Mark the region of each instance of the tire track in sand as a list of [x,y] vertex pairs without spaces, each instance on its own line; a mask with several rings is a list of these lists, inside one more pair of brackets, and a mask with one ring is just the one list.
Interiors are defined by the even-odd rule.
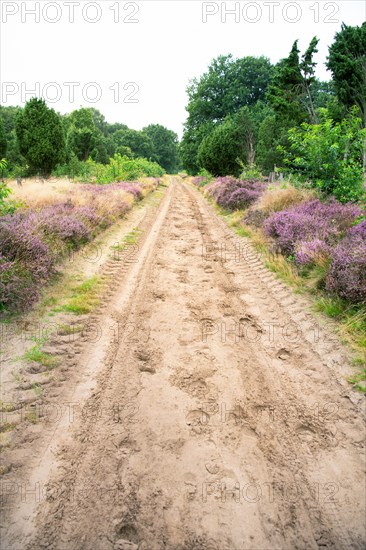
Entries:
[[[152,226],[128,280],[117,288],[112,302],[114,319],[132,327],[102,353],[98,346],[89,351],[89,357],[103,357],[103,365],[96,390],[84,407],[107,413],[76,422],[72,436],[57,454],[58,469],[50,476],[46,499],[41,503],[29,548],[124,550],[246,549],[362,548],[365,541],[364,445],[364,426],[358,404],[336,368],[345,353],[337,343],[324,341],[317,331],[318,341],[312,340],[313,320],[303,314],[304,303],[274,279],[257,258],[249,255],[236,261],[235,246],[238,242],[196,192],[175,180]],[[293,323],[302,326],[301,338],[284,337],[283,329]],[[228,255],[225,260],[210,252],[224,241]],[[273,334],[267,327],[282,329]]]

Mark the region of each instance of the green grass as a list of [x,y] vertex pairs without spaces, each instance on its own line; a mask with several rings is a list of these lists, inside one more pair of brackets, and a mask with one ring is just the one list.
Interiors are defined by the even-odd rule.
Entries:
[[127,243],[128,244],[136,244],[137,241],[142,232],[142,230],[138,228],[133,228],[131,232],[130,232],[124,237],[123,242]]
[[138,228],[133,228],[128,234],[127,233],[121,242],[122,243],[117,243],[111,247],[112,250],[117,251],[122,251],[127,249],[126,245],[134,245],[137,243],[138,239],[142,232],[142,230]]
[[315,294],[319,294],[317,291],[325,289],[326,277],[328,272],[329,266],[329,259],[327,262],[323,261],[319,264],[315,264],[312,268],[308,269],[304,268],[298,270],[299,273],[304,280],[306,285],[311,292],[312,290]]
[[60,311],[76,314],[86,314],[91,312],[100,302],[98,296],[100,281],[97,276],[93,276],[82,283],[72,288],[72,297],[63,305],[58,307],[53,310],[57,312]]
[[354,385],[357,390],[358,388],[358,390],[366,393],[366,367],[364,367],[358,374],[354,376],[349,378],[348,381]]
[[304,283],[302,279],[290,263],[286,261],[286,259],[280,255],[275,256],[269,253],[264,255],[264,263],[267,268],[276,275],[276,277],[288,285],[294,288],[296,293],[302,293],[304,290]]
[[315,299],[314,304],[314,310],[323,313],[329,317],[333,319],[339,319],[343,312],[344,312],[345,306],[344,302],[338,298],[333,298],[325,296],[322,296]]
[[43,307],[53,306],[57,304],[57,298],[53,296],[45,298],[43,298],[40,305]]
[[40,344],[37,344],[34,346],[24,354],[24,359],[38,363],[44,366],[48,369],[53,369],[59,364],[57,359],[49,354],[43,352],[40,348]]
[[347,308],[345,311],[345,318],[344,323],[347,328],[352,331],[356,331],[360,334],[361,338],[360,342],[362,346],[366,348],[366,307],[360,308]]
[[358,354],[358,356],[353,363],[362,367],[366,367],[366,307],[351,305],[339,298],[325,297],[323,296],[316,299],[314,303],[314,307],[316,311],[320,311],[333,319],[337,322],[342,340],[350,344]]
[[244,226],[240,225],[238,226],[236,226],[235,229],[236,233],[241,237],[248,237],[248,238],[252,237],[252,232],[245,228]]

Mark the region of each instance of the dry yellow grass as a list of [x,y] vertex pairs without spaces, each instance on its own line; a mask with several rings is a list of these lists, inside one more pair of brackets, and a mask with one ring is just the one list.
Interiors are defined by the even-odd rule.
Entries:
[[[12,191],[11,198],[26,204],[29,208],[38,209],[59,204],[69,201],[75,206],[95,206],[100,214],[109,214],[111,203],[123,200],[131,206],[134,200],[133,196],[122,189],[109,189],[108,196],[103,194],[99,195],[90,191],[90,187],[64,179],[53,179],[42,183],[38,180],[31,178],[23,179],[21,187],[17,186],[16,181],[12,181],[8,184]],[[155,185],[153,178],[150,178],[142,183],[142,191],[144,196],[148,194]]]
[[50,206],[63,203],[67,200],[68,196],[75,187],[75,184],[65,179],[53,179],[50,181],[43,183],[33,178],[23,179],[21,187],[17,186],[16,181],[12,181],[8,184],[12,191],[11,199],[19,200],[25,203],[32,208],[41,208],[46,206]]
[[311,190],[297,189],[289,184],[287,187],[281,188],[269,188],[262,196],[256,205],[256,209],[262,210],[267,213],[277,212],[298,204],[304,201],[309,200],[315,197],[315,193]]
[[256,229],[247,225],[241,221],[237,225],[238,233],[251,238],[250,239],[254,248],[260,253],[261,257],[268,269],[275,273],[277,277],[298,290],[302,290],[304,287],[304,282],[292,265],[288,262],[286,258],[280,254],[278,254],[272,250],[271,242],[261,229]]

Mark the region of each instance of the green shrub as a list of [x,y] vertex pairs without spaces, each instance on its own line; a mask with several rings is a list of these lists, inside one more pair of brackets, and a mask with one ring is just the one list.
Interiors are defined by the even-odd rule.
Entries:
[[115,154],[113,158],[110,158],[109,163],[105,164],[98,163],[90,158],[86,161],[80,161],[75,158],[71,159],[68,164],[60,166],[54,171],[54,176],[68,176],[79,181],[103,184],[107,184],[119,181],[133,181],[143,177],[161,177],[165,172],[163,168],[158,164],[143,158],[138,158],[132,159],[126,156]]
[[366,137],[366,129],[362,128],[361,120],[356,116],[356,112],[352,111],[349,117],[339,122],[334,122],[330,117],[326,109],[319,109],[320,124],[302,124],[300,128],[293,128],[289,131],[290,151],[283,150],[286,165],[299,176],[300,180],[304,182],[309,181],[312,187],[317,188],[326,195],[332,195],[342,202],[356,201],[361,200],[364,195],[363,185],[363,165],[362,161],[364,141]]

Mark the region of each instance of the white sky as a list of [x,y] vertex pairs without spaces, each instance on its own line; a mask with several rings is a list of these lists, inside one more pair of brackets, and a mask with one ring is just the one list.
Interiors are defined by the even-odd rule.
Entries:
[[[314,35],[320,37],[317,76],[327,81],[329,77],[324,65],[328,49],[342,21],[349,25],[360,25],[366,20],[366,0],[339,0],[334,2],[325,0],[263,0],[235,2],[202,2],[198,0],[159,0],[113,1],[66,0],[12,1],[0,0],[0,104],[5,105],[24,105],[24,101],[37,94],[25,92],[37,89],[37,83],[48,104],[61,113],[66,113],[83,106],[93,106],[99,109],[109,122],[122,122],[137,130],[151,123],[161,123],[181,135],[186,115],[187,96],[185,90],[190,78],[201,75],[215,56],[231,53],[236,57],[265,55],[274,63],[288,54],[294,40],[298,38],[302,53]],[[238,9],[237,15],[228,15],[225,23],[225,9],[230,10]],[[101,97],[93,103],[96,93]],[[74,11],[74,22],[70,22]],[[29,11],[36,10],[36,16]],[[207,22],[203,22],[205,12]],[[129,98],[135,102],[125,102]]]

